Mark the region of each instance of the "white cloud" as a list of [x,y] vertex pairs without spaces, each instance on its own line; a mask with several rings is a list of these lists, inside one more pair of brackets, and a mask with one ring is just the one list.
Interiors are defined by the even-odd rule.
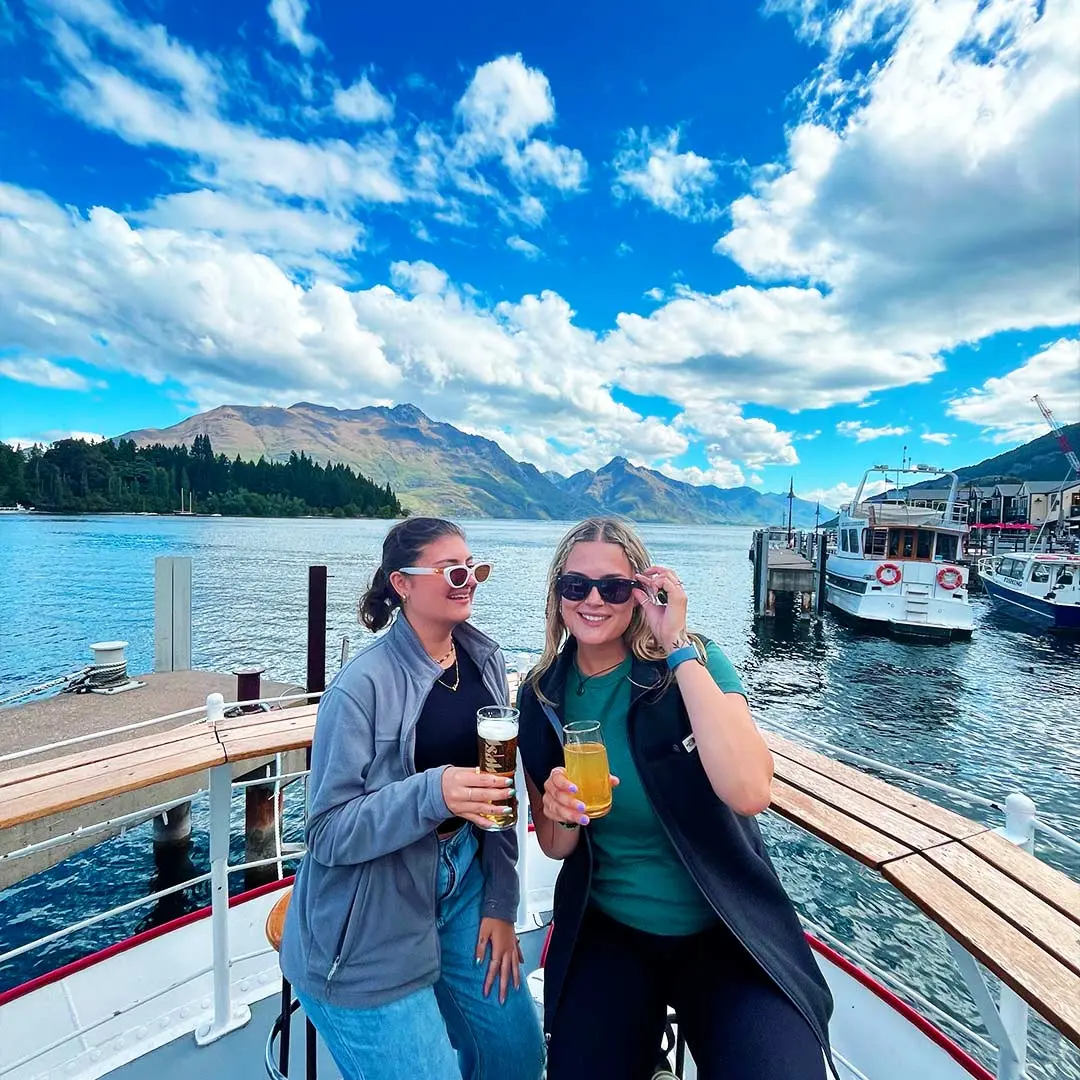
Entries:
[[[822,71],[808,88],[806,116],[791,130],[786,161],[759,171],[751,192],[730,205],[732,227],[717,245],[750,273],[768,280],[819,281],[828,287],[832,307],[850,328],[890,340],[897,349],[933,353],[1007,329],[1072,324],[1080,301],[1080,261],[1075,224],[1080,154],[1080,65],[1077,61],[1080,1],[1052,0],[860,0],[836,9],[811,0],[772,4],[795,13],[799,29],[829,50]],[[882,43],[892,44],[891,54],[882,57]]]
[[949,446],[955,437],[955,434],[945,433],[932,433],[928,432],[921,435],[922,441],[944,446]]
[[584,183],[588,168],[583,155],[577,150],[532,138],[535,128],[551,125],[555,119],[555,104],[548,80],[542,71],[527,66],[519,54],[503,56],[479,66],[455,110],[462,128],[452,150],[456,162],[466,167],[497,158],[513,176],[524,184],[544,183],[566,192],[577,191]]
[[339,117],[358,123],[390,122],[394,114],[394,102],[380,93],[372,84],[366,73],[361,78],[347,88],[339,88],[335,90],[333,98],[334,111]]
[[627,241],[621,241],[616,248],[615,254],[619,257],[624,257],[633,253],[633,248]]
[[40,357],[16,357],[14,358],[0,358],[0,378],[5,378],[22,383],[50,389],[81,391],[105,387],[105,383],[99,380],[92,380],[72,370]]
[[536,245],[516,235],[507,238],[506,243],[509,248],[520,253],[530,260],[536,260],[543,254],[541,249]]
[[619,382],[636,393],[653,394],[659,379],[674,400],[704,400],[751,401],[795,411],[858,402],[875,390],[927,381],[944,366],[936,355],[898,349],[874,336],[857,333],[836,310],[833,300],[814,290],[786,286],[763,290],[741,285],[714,296],[680,288],[677,296],[646,317],[625,312],[617,317],[618,329],[607,337],[603,347],[606,361],[617,371]]
[[207,232],[237,241],[254,250],[272,255],[283,266],[314,269],[327,278],[341,280],[344,276],[338,260],[347,259],[363,247],[365,231],[361,224],[343,213],[332,213],[313,206],[285,206],[253,193],[243,198],[206,189],[161,196],[145,210],[132,216],[133,220],[181,232]]
[[697,466],[677,467],[666,462],[656,470],[673,479],[697,486],[711,485],[722,488],[741,487],[746,481],[741,469],[735,463],[722,461],[715,465],[711,464],[709,468],[703,469]]
[[1031,397],[1038,393],[1061,424],[1080,423],[1080,338],[1060,338],[1004,376],[987,379],[980,387],[971,389],[947,402],[947,411],[950,416],[977,425],[996,443],[1017,443],[1026,441],[1045,433],[1048,428]]
[[658,287],[654,287],[647,290],[643,295],[647,298],[651,299],[657,302],[663,301],[666,295],[663,289]]
[[642,128],[640,133],[630,130],[625,133],[622,147],[612,163],[617,175],[612,188],[617,195],[625,198],[636,195],[674,216],[687,219],[700,219],[711,215],[715,208],[706,200],[706,191],[717,181],[712,161],[689,151],[679,154],[680,131],[674,128],[661,138],[650,139],[648,128]]
[[51,429],[29,436],[6,437],[0,440],[16,449],[28,449],[37,445],[48,447],[55,442],[67,439],[75,439],[93,444],[105,441],[106,437],[99,433],[70,430]]
[[[350,144],[337,138],[306,142],[291,137],[267,135],[250,123],[237,123],[222,117],[214,103],[203,99],[177,101],[170,95],[142,84],[116,67],[97,60],[86,41],[67,23],[57,19],[47,25],[58,57],[66,66],[68,76],[60,95],[67,108],[90,125],[113,133],[133,145],[167,147],[186,159],[190,174],[200,185],[220,188],[256,186],[289,196],[317,200],[336,206],[358,200],[380,203],[403,202],[408,196],[395,171],[398,149],[393,135],[373,135]],[[130,51],[137,46],[119,38],[115,44]]]
[[308,0],[269,0],[268,12],[275,25],[279,39],[286,44],[292,45],[304,57],[310,56],[320,45],[319,39],[304,30],[304,25],[308,12]]
[[[847,505],[854,499],[858,488],[844,481],[829,488],[817,488],[801,493],[799,497],[807,501],[820,503],[823,508],[834,510]],[[864,499],[887,490],[890,486],[887,481],[879,480],[867,481],[863,494]]]
[[843,421],[836,424],[836,430],[838,434],[848,437],[853,438],[860,443],[886,437],[898,437],[908,433],[911,428],[900,426],[865,427],[861,421]]

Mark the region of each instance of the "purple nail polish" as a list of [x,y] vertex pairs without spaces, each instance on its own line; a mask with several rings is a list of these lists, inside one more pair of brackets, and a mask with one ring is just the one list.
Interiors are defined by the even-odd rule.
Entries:
[[586,808],[584,802],[578,802],[574,808],[579,811],[584,812]]
[[577,793],[578,789],[576,785],[571,784],[568,790],[572,793]]
[[579,823],[582,825],[589,825],[589,818],[583,814],[579,819]]

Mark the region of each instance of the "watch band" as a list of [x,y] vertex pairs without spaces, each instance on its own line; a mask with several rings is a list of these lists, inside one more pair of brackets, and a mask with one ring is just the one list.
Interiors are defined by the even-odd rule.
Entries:
[[686,661],[699,659],[697,648],[692,644],[687,644],[676,649],[669,654],[666,659],[667,665],[670,670],[675,670],[678,666]]

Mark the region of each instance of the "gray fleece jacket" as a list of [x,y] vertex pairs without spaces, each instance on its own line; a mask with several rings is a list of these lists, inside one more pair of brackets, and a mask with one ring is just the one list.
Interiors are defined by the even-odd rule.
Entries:
[[[442,768],[414,771],[415,729],[424,701],[442,670],[427,654],[405,618],[398,616],[388,631],[341,669],[322,699],[316,718],[308,793],[307,850],[298,871],[286,919],[280,957],[281,969],[293,986],[315,998],[348,1007],[373,1007],[434,984],[440,974],[440,949],[436,926],[438,851],[437,825],[452,816],[441,793]],[[516,833],[477,831],[484,879],[483,915],[514,921],[518,897]],[[509,700],[505,664],[499,646],[467,622],[454,629],[454,642],[477,663],[485,686],[498,704]]]

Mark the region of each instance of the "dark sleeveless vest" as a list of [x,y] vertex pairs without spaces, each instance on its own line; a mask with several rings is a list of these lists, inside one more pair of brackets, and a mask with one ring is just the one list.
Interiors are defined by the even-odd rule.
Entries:
[[[776,875],[755,820],[735,813],[716,796],[693,746],[691,725],[678,688],[672,681],[664,688],[665,664],[634,660],[631,674],[633,690],[627,726],[631,751],[650,803],[681,859],[722,922],[808,1021],[829,1059],[828,1023],[832,1010],[832,996],[811,952],[795,910]],[[550,1030],[590,892],[593,857],[588,827],[583,828],[582,840],[560,870],[554,893],[554,926],[545,964],[545,1030]],[[539,790],[554,767],[563,764],[561,724],[558,711],[577,648],[572,638],[541,681],[541,689],[554,708],[539,700],[531,685],[524,682],[517,697],[520,714],[519,749],[526,772]]]

